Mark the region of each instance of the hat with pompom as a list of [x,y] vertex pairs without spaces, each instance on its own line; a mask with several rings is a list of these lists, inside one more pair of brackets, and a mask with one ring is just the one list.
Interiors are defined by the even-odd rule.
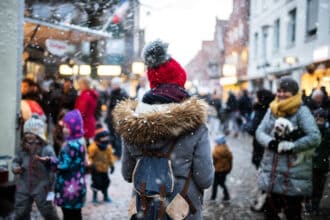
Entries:
[[24,123],[23,130],[24,133],[29,133],[33,134],[37,136],[44,141],[48,141],[45,135],[46,128],[45,130],[45,124],[43,120],[39,117],[35,115],[34,115]]
[[175,84],[183,88],[185,84],[187,78],[186,73],[182,66],[174,59],[167,53],[168,44],[160,40],[156,40],[146,45],[143,51],[143,58],[145,63],[147,67],[147,73],[148,79],[150,83],[150,88],[153,88],[161,84]]

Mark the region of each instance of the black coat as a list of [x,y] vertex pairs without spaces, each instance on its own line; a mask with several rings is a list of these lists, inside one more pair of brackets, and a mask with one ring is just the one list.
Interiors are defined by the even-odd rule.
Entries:
[[109,99],[108,109],[108,113],[112,113],[112,112],[115,107],[119,102],[128,98],[128,95],[124,89],[118,89],[111,91]]
[[252,137],[253,135],[253,147],[252,158],[252,162],[256,167],[258,169],[260,165],[264,152],[264,147],[260,145],[256,139],[255,133],[259,125],[263,119],[265,114],[266,114],[268,107],[268,105],[260,103],[256,103],[253,107],[254,117],[250,120],[246,126],[246,130]]
[[226,108],[227,112],[233,112],[238,110],[238,103],[237,99],[234,94],[230,94],[228,99],[226,103]]
[[128,95],[125,90],[121,89],[115,89],[117,90],[113,90],[110,94],[109,100],[108,107],[107,117],[105,122],[107,123],[109,131],[110,131],[110,140],[111,144],[113,147],[114,151],[114,155],[118,157],[119,159],[121,156],[121,148],[122,143],[121,142],[121,138],[115,131],[113,124],[112,117],[113,119],[112,113],[114,109],[119,102],[128,98]]
[[64,109],[73,110],[75,106],[75,102],[77,97],[77,91],[75,89],[71,88],[65,93],[63,90],[60,103],[61,109]]
[[240,113],[244,116],[249,116],[252,111],[252,103],[250,98],[246,95],[245,95],[241,97],[238,102],[238,106]]
[[128,95],[124,89],[117,89],[112,91],[111,91],[110,95],[109,100],[107,111],[107,115],[106,122],[108,125],[109,130],[112,131],[114,130],[112,124],[112,112],[117,104],[121,101],[127,99],[128,97]]
[[321,170],[325,172],[327,172],[329,168],[329,164],[330,148],[330,128],[328,124],[327,126],[319,127],[319,129],[321,133],[321,137],[322,137],[320,145],[316,148],[315,154],[313,160],[313,167]]

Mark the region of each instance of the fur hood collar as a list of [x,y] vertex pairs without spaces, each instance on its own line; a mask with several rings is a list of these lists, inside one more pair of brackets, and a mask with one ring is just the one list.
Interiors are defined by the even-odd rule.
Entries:
[[[138,105],[140,105],[135,101],[127,100],[123,101],[117,105],[113,112],[114,126],[116,130],[123,138],[128,145],[138,146],[154,144],[156,142],[173,139],[189,132],[193,131],[206,122],[207,118],[207,104],[203,101],[193,97],[181,103],[166,104],[153,106],[153,105],[143,104],[144,108],[141,110]],[[146,111],[146,106],[149,106]]]

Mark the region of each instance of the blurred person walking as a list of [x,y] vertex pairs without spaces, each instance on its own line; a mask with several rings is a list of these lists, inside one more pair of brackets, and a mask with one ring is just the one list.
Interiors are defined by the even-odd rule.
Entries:
[[52,133],[53,135],[53,145],[55,152],[56,156],[58,156],[60,152],[61,148],[62,147],[64,142],[63,125],[63,118],[67,111],[63,109],[60,113],[59,112],[58,118]]
[[313,158],[313,182],[312,205],[312,212],[317,215],[321,214],[320,213],[320,203],[323,196],[323,192],[324,190],[328,172],[329,172],[329,167],[330,145],[330,127],[328,117],[328,111],[324,109],[318,109],[313,112],[317,124],[321,133],[322,138],[321,143],[316,149],[315,154]]
[[75,104],[75,108],[79,110],[81,114],[83,121],[83,123],[84,135],[87,146],[89,146],[90,140],[90,139],[94,137],[95,131],[95,127],[96,123],[95,116],[96,107],[97,107],[98,94],[95,90],[91,89],[91,80],[87,78],[81,78],[78,80],[79,90],[79,95],[76,100]]
[[268,90],[262,89],[258,91],[257,91],[256,95],[257,99],[253,106],[253,112],[250,118],[245,126],[245,129],[253,138],[252,164],[258,169],[260,166],[261,161],[264,153],[264,148],[257,140],[256,135],[256,131],[263,118],[267,111],[269,107],[269,104],[273,101],[275,97],[273,93]]
[[62,84],[59,82],[55,81],[50,84],[49,91],[47,95],[47,109],[46,111],[48,119],[50,119],[54,126],[56,124],[58,116],[61,110],[62,89]]
[[142,102],[143,97],[145,93],[146,93],[148,89],[147,82],[147,78],[145,77],[140,77],[138,86],[137,87],[136,94],[137,92],[136,97],[136,99],[140,102]]
[[77,92],[73,87],[73,83],[72,79],[65,79],[63,86],[61,98],[60,103],[60,108],[61,110],[66,109],[64,110],[70,111],[74,109],[75,108],[75,104],[77,97]]
[[107,117],[105,121],[107,123],[110,135],[110,142],[112,146],[114,151],[114,155],[119,159],[121,158],[122,154],[122,142],[120,137],[116,131],[115,131],[113,123],[113,116],[112,114],[114,109],[119,102],[128,98],[128,94],[127,93],[122,87],[122,82],[121,78],[117,77],[116,77],[112,79],[111,84],[111,91],[109,99]]
[[[239,116],[238,101],[236,97],[233,92],[229,91],[229,96],[226,103],[226,118],[224,124],[224,134],[227,135],[228,135],[232,132],[233,132],[235,137],[239,136],[238,135],[239,130],[238,121]],[[232,125],[231,127],[230,129],[230,125]]]
[[253,109],[252,102],[250,98],[247,90],[243,90],[242,93],[242,94],[238,101],[238,107],[240,115],[246,120],[244,121],[248,120]]
[[227,175],[231,172],[232,168],[233,160],[232,152],[229,149],[226,143],[226,140],[224,136],[218,136],[215,140],[216,146],[215,146],[212,154],[213,158],[213,162],[215,170],[214,177],[214,183],[213,181],[211,200],[215,200],[217,195],[217,189],[219,184],[222,187],[223,191],[223,197],[222,201],[226,202],[230,200],[230,195],[226,185],[226,179]]

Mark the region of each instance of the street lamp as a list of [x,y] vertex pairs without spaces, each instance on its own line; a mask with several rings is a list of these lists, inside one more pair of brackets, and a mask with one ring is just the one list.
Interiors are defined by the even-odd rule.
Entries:
[[143,75],[145,71],[145,66],[143,62],[141,62],[135,61],[137,62],[133,62],[132,65],[132,73],[134,74]]
[[87,76],[91,74],[91,69],[90,65],[73,65],[61,64],[59,68],[59,73],[62,75],[67,75],[65,76],[73,75],[77,76],[78,75]]
[[230,64],[224,64],[223,67],[222,71],[224,76],[236,76],[236,70],[237,72],[236,67],[237,66]]
[[98,76],[119,76],[121,74],[122,70],[121,66],[119,65],[99,65],[97,68],[97,72]]
[[91,74],[91,66],[89,65],[80,65],[79,68],[79,74],[82,75],[87,76]]
[[63,64],[59,66],[59,73],[62,75],[71,75],[73,74],[73,70],[70,66],[66,64]]
[[287,56],[285,57],[284,58],[284,62],[290,65],[290,66],[295,64],[298,63],[298,58],[294,56]]

